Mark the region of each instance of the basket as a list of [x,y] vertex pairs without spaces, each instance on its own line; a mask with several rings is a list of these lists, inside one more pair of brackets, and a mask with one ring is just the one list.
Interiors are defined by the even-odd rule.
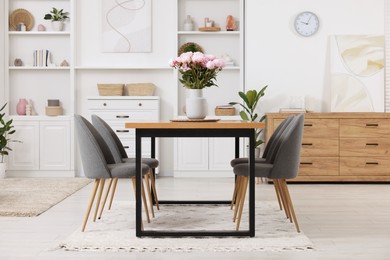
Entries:
[[215,109],[215,115],[220,116],[231,116],[235,115],[236,111],[235,107],[231,106],[217,106]]
[[45,111],[46,115],[49,116],[58,116],[63,114],[63,110],[62,107],[58,106],[46,106]]
[[124,84],[97,84],[100,97],[101,96],[122,96],[123,94]]
[[128,83],[130,84],[126,84],[127,94],[129,96],[154,96],[155,86],[153,83]]

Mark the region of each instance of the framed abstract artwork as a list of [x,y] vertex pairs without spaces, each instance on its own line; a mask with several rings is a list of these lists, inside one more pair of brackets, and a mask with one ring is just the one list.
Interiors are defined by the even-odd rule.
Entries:
[[102,0],[102,52],[121,53],[133,53],[152,52],[152,0]]
[[384,63],[384,35],[338,35],[336,36],[331,36],[330,43],[330,48],[331,56],[330,60],[331,66],[330,70],[331,76],[331,112],[384,112],[385,108]]

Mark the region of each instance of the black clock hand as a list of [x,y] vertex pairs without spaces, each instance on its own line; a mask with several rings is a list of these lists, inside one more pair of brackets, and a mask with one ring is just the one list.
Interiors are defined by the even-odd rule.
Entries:
[[306,25],[308,25],[312,17],[312,14],[309,19],[306,23]]

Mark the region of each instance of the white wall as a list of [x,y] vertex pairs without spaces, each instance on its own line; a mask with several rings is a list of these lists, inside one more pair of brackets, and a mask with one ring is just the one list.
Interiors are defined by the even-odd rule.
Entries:
[[[292,1],[286,0],[247,0],[246,41],[246,88],[257,88],[268,83],[269,87],[261,105],[261,112],[276,112],[282,107],[288,107],[290,96],[305,96],[306,102],[306,108],[318,112],[326,112],[330,110],[329,63],[329,36],[337,34],[384,34],[384,0],[296,0]],[[306,38],[298,36],[294,31],[293,24],[296,15],[303,11],[312,11],[318,15],[320,22],[319,31],[314,36]]]
[[5,44],[4,39],[5,33],[4,29],[5,27],[4,25],[5,19],[3,15],[4,13],[5,2],[1,0],[0,7],[0,12],[1,16],[0,21],[0,106],[5,103],[5,90],[4,86],[5,82],[5,74],[4,76],[5,67],[4,69],[5,63],[5,58],[4,53],[5,49],[4,46]]

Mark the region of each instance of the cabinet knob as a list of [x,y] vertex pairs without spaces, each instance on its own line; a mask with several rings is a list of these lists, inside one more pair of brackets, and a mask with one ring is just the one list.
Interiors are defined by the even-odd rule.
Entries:
[[107,104],[105,103],[103,103],[103,106],[107,106]]
[[123,145],[124,149],[128,149],[130,147],[128,146],[124,146]]
[[116,118],[129,118],[129,116],[127,115],[117,115]]
[[304,126],[310,127],[314,125],[310,123],[304,123]]
[[299,164],[304,165],[313,165],[313,163],[311,162],[302,162]]
[[371,123],[373,124],[367,123],[366,126],[369,127],[377,127],[380,126],[376,123]]
[[117,133],[127,133],[130,131],[128,130],[116,130]]
[[379,163],[377,162],[366,162],[366,165],[379,165]]
[[303,146],[312,146],[314,144],[310,143],[302,143]]
[[142,106],[142,103],[139,103],[138,106]]
[[380,144],[376,143],[366,143],[366,146],[377,146]]

